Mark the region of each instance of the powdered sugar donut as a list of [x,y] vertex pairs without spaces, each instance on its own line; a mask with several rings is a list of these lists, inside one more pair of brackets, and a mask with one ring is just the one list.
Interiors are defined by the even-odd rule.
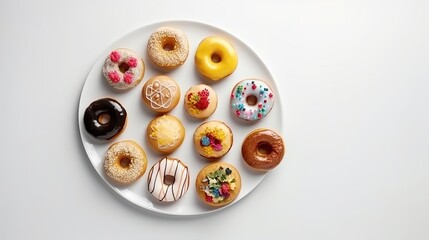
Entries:
[[233,89],[231,93],[230,104],[231,109],[236,117],[249,121],[255,121],[265,117],[271,110],[273,106],[275,101],[273,92],[270,87],[267,83],[261,80],[253,79],[246,79],[237,83]]
[[188,190],[189,186],[190,176],[188,168],[183,162],[176,158],[164,157],[152,166],[149,172],[148,177],[148,191],[156,198],[160,201],[167,202],[172,202],[177,200],[183,196]]
[[116,89],[125,90],[130,89],[134,87],[140,83],[143,78],[145,70],[145,66],[143,61],[131,50],[123,48],[118,48],[120,49],[113,50],[106,59],[102,70],[105,77],[107,81],[110,85]]

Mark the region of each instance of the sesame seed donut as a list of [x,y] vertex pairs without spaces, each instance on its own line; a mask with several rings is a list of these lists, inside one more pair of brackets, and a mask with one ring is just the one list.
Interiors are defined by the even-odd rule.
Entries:
[[263,118],[267,116],[271,110],[274,104],[275,100],[273,92],[270,87],[267,83],[261,80],[255,79],[246,79],[237,83],[234,87],[231,93],[230,100],[230,107],[234,115],[238,117],[247,121],[255,121]]
[[117,101],[111,98],[102,98],[92,102],[86,109],[84,115],[84,123],[86,131],[97,140],[107,141],[112,139],[120,135],[125,128],[127,123],[127,112],[123,106]]
[[127,90],[132,88],[139,84],[143,78],[145,70],[145,66],[143,60],[138,57],[136,53],[131,50],[123,48],[118,48],[120,49],[113,50],[106,59],[102,70],[103,74],[108,82],[113,88],[121,90]]
[[190,179],[190,174],[187,166],[183,162],[176,158],[164,157],[152,166],[148,174],[148,190],[154,197],[160,201],[165,202],[173,202],[181,198],[188,191]]
[[109,177],[117,183],[124,184],[129,184],[134,182],[142,176],[146,170],[147,166],[147,162],[146,155],[144,151],[136,142],[129,140],[124,141],[116,142],[109,147],[105,155],[104,164],[104,168],[107,176]]
[[151,34],[148,40],[147,48],[148,54],[153,63],[161,68],[166,70],[170,70],[178,67],[184,64],[188,56],[189,50],[189,45],[188,40],[185,34],[180,30],[175,28],[169,27],[161,27]]
[[284,156],[285,152],[285,146],[282,138],[279,134],[269,129],[261,128],[253,131],[248,134],[242,144],[242,156],[244,160],[248,165],[254,169],[258,170],[267,171],[272,169],[278,166],[282,160]]
[[227,154],[232,146],[233,142],[233,135],[231,129],[223,122],[215,120],[203,123],[195,130],[194,135],[194,144],[195,148],[200,155],[210,160],[215,160]]
[[206,38],[201,41],[196,51],[195,56],[195,63],[198,70],[201,74],[210,79],[216,81],[224,78],[228,76],[234,72],[238,64],[238,59],[237,54],[232,44],[225,39],[224,38],[212,36]]

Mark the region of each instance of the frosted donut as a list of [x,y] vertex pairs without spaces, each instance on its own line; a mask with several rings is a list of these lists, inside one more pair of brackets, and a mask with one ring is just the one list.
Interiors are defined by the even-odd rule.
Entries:
[[107,81],[113,88],[123,90],[131,89],[140,83],[143,78],[145,70],[145,66],[143,61],[138,57],[136,53],[128,49],[123,48],[119,48],[111,52],[105,61],[102,71]]
[[147,126],[147,138],[151,146],[157,151],[163,153],[170,153],[176,150],[183,143],[185,135],[185,129],[183,125],[179,119],[173,116],[169,115],[163,115],[153,119]]
[[143,175],[146,170],[147,166],[147,162],[146,155],[144,151],[136,142],[128,140],[117,142],[109,147],[105,155],[104,164],[104,168],[107,176],[118,183],[123,184],[129,184],[135,181]]
[[272,108],[274,104],[275,100],[273,92],[270,87],[267,83],[261,80],[253,79],[246,79],[237,83],[233,89],[231,93],[230,100],[230,107],[234,115],[242,119],[249,121],[255,121],[263,118],[268,115]]
[[240,192],[242,183],[241,182],[241,177],[237,169],[232,165],[225,162],[217,162],[206,166],[200,170],[196,178],[196,190],[199,198],[206,204],[215,207],[219,207],[224,206],[232,202],[236,199]]
[[189,45],[188,40],[186,36],[183,32],[178,29],[170,27],[161,27],[151,34],[148,41],[147,48],[148,54],[153,63],[162,68],[167,70],[176,68],[184,64],[188,56],[189,50]]
[[95,138],[99,140],[107,141],[119,136],[126,127],[127,121],[127,112],[123,106],[117,101],[111,98],[102,98],[92,102],[86,109],[84,115],[84,124],[87,132]]
[[234,72],[238,64],[238,58],[235,50],[232,44],[226,40],[220,37],[216,37],[208,37],[202,40],[199,45],[196,51],[195,58],[195,63],[198,70],[201,74],[208,78],[212,80],[219,80],[224,78],[228,76]]
[[215,160],[223,156],[228,153],[232,146],[233,142],[233,134],[231,130],[225,123],[220,121],[215,120],[213,121],[208,121],[198,126],[194,133],[194,146],[197,152],[202,156],[210,160]]
[[181,95],[179,86],[175,80],[165,75],[159,75],[151,78],[145,83],[142,89],[141,95],[144,102],[148,108],[155,112],[161,113],[165,113],[171,111],[178,103]]
[[187,112],[192,116],[198,119],[202,119],[207,118],[213,114],[217,107],[218,100],[215,91],[209,85],[202,84],[192,86],[186,93],[184,100],[184,105]]
[[157,200],[165,202],[172,202],[177,200],[181,198],[187,192],[189,187],[190,177],[189,171],[187,166],[177,158],[164,157],[152,166],[148,174],[148,189],[149,193],[153,195]]
[[242,144],[242,156],[245,162],[251,167],[257,170],[267,171],[272,169],[278,166],[282,160],[284,156],[285,150],[285,146],[282,137],[272,130],[261,128],[253,131],[248,134]]

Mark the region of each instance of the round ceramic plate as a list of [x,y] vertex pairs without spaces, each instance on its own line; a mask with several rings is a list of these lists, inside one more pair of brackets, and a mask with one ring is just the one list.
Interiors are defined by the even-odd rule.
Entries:
[[[79,128],[83,144],[90,161],[101,178],[114,190],[125,199],[147,210],[172,215],[195,215],[204,214],[223,209],[239,201],[253,190],[263,180],[267,173],[251,170],[241,158],[241,145],[246,135],[254,129],[263,127],[272,129],[282,135],[282,123],[281,104],[277,88],[271,74],[260,58],[243,42],[229,33],[209,25],[195,22],[183,21],[168,21],[145,26],[127,34],[108,47],[100,56],[89,73],[81,93],[78,116]],[[149,78],[159,74],[165,74],[175,79],[179,84],[181,92],[181,98],[178,105],[169,113],[182,121],[186,131],[184,142],[177,150],[167,156],[179,158],[189,167],[191,180],[189,190],[182,198],[169,204],[161,203],[150,195],[147,189],[147,177],[149,168],[164,156],[155,152],[145,139],[147,125],[156,115],[145,106],[141,98],[141,90],[144,84]],[[232,149],[219,161],[225,161],[235,166],[240,172],[242,179],[242,188],[240,194],[233,203],[221,208],[215,208],[207,206],[198,198],[195,187],[195,180],[199,171],[210,162],[198,155],[194,149],[192,138],[195,129],[203,122],[209,120],[219,120],[225,122],[232,130],[234,139]],[[133,140],[140,144],[146,153],[148,161],[148,167],[144,175],[134,183],[125,187],[116,185],[106,177],[103,167],[103,162],[106,151],[111,144],[126,139]],[[264,118],[255,122],[246,122],[232,114],[229,105],[231,91],[236,83],[244,78],[255,78],[262,79],[269,83],[277,97],[272,111]],[[194,59],[196,48],[202,39],[212,35],[223,37],[232,43],[237,52],[239,60],[238,66],[234,73],[222,80],[216,82],[205,79],[195,68]],[[118,100],[128,112],[128,122],[126,128],[121,135],[109,142],[102,142],[95,140],[86,132],[83,121],[84,111],[92,101],[105,97],[109,97]],[[166,72],[161,71],[152,64],[147,54],[146,47],[149,36],[158,28],[164,26],[169,26],[181,29],[188,37],[190,50],[188,58],[182,66],[174,70]],[[146,71],[142,82],[134,88],[125,92],[116,91],[108,85],[102,73],[102,67],[106,57],[116,48],[128,48],[138,53],[145,63]],[[215,90],[218,96],[218,107],[212,116],[204,120],[196,120],[189,116],[184,108],[184,94],[193,85],[203,83],[209,85]]]

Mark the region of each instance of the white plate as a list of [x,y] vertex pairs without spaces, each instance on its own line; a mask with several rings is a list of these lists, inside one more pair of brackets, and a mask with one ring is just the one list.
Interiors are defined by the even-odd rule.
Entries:
[[[267,173],[252,171],[243,161],[241,155],[241,144],[247,134],[255,128],[264,127],[272,129],[282,134],[282,123],[281,104],[278,92],[271,74],[260,58],[244,43],[232,35],[218,28],[205,24],[186,21],[172,21],[157,23],[140,28],[124,36],[115,42],[102,53],[89,73],[81,93],[78,117],[80,131],[83,144],[90,161],[101,178],[114,190],[125,199],[147,210],[172,215],[195,215],[204,214],[219,210],[238,202],[247,195],[263,180]],[[178,81],[181,89],[181,98],[178,105],[169,113],[181,119],[186,129],[185,139],[181,147],[169,156],[178,158],[188,165],[191,175],[191,183],[187,194],[177,201],[170,204],[163,204],[151,197],[147,189],[147,174],[152,165],[163,156],[154,151],[145,140],[146,128],[150,120],[156,115],[148,110],[142,101],[140,95],[143,84],[151,77],[158,74],[166,74]],[[242,188],[240,194],[233,203],[221,208],[214,208],[205,206],[196,194],[195,185],[195,178],[201,168],[210,163],[195,152],[192,143],[192,136],[196,127],[203,122],[195,120],[187,115],[183,105],[184,94],[191,86],[200,83],[204,83],[212,86],[218,95],[219,103],[216,111],[208,120],[222,120],[233,130],[234,142],[230,151],[221,160],[233,164],[240,172],[242,179]],[[140,144],[146,152],[148,160],[148,167],[144,175],[134,183],[126,187],[118,187],[107,179],[103,170],[103,158],[108,147],[114,142],[130,138]],[[240,80],[248,77],[253,77],[265,80],[270,84],[277,97],[273,109],[265,118],[253,123],[249,123],[239,119],[230,112],[229,104],[230,94],[234,85]],[[211,82],[205,79],[199,74],[194,65],[194,56],[196,48],[201,40],[210,35],[216,35],[224,37],[232,43],[236,49],[239,59],[239,63],[235,72],[226,78],[217,82]],[[175,70],[167,72],[161,72],[153,66],[147,55],[146,48],[147,41],[151,33],[161,26],[170,26],[180,28],[188,37],[190,49],[189,56],[185,64]],[[126,108],[128,115],[128,123],[124,132],[117,138],[105,143],[100,143],[87,134],[83,122],[84,111],[91,102],[102,97],[110,97],[119,101]],[[120,47],[129,48],[140,54],[146,65],[146,72],[141,83],[129,91],[122,93],[113,90],[107,83],[102,74],[102,66],[105,59],[112,50]]]

